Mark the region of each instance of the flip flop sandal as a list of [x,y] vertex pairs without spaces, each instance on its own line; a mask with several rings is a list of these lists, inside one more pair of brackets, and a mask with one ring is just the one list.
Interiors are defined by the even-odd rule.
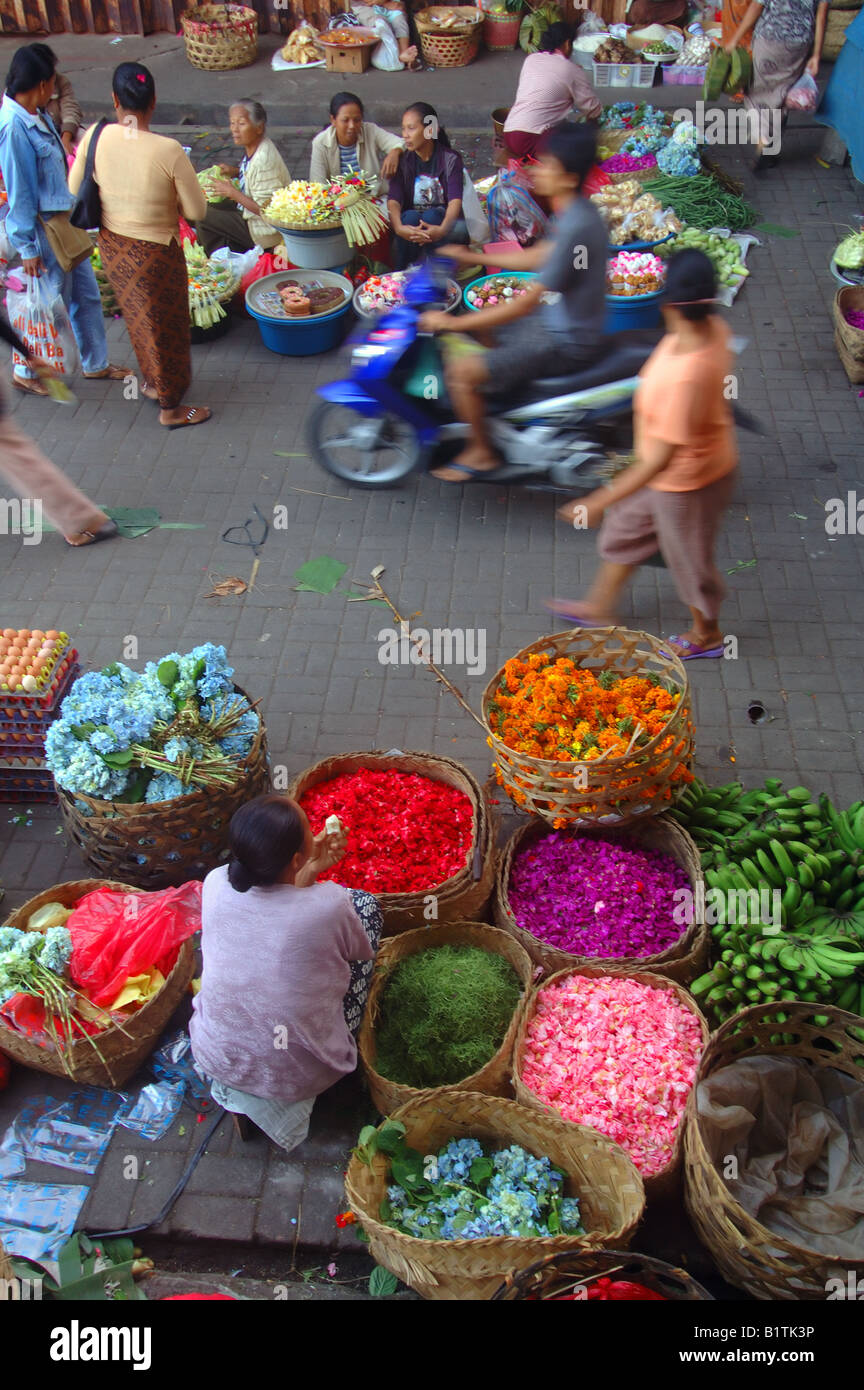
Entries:
[[580,615],[574,610],[560,609],[554,607],[554,600],[544,601],[543,606],[556,617],[571,623],[573,627],[596,628],[614,626],[614,624],[601,620],[587,618]]
[[[202,407],[190,407],[186,412],[186,418],[182,420],[163,425],[166,429],[173,430],[203,423],[211,418],[211,413],[208,408]],[[207,410],[207,414],[200,414],[199,412]]]
[[44,397],[49,397],[49,392],[36,378],[29,378],[13,374],[12,381],[14,387],[26,393]]
[[84,531],[77,533],[89,539],[76,543],[64,537],[66,544],[72,548],[80,548],[116,537],[120,534],[118,526],[113,520],[109,520],[94,532]]
[[667,640],[670,644],[674,644],[680,650],[676,650],[672,653],[677,656],[683,661],[704,658],[719,658],[723,656],[725,648],[723,643],[709,648],[697,646],[686,639],[677,635],[671,635]]
[[500,470],[498,465],[495,469],[483,470],[475,469],[463,464],[453,463],[441,466],[459,472],[465,476],[460,479],[451,479],[439,477],[434,471],[430,475],[434,479],[447,485],[457,485],[470,478],[494,478]]
[[124,381],[132,374],[130,370],[109,364],[105,369],[95,373],[83,373],[85,379],[107,379],[115,381]]

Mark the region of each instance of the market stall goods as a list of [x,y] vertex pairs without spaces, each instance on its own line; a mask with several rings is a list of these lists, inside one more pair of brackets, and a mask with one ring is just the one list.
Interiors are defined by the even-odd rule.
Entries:
[[503,274],[484,278],[476,289],[470,287],[466,292],[466,302],[477,309],[522,296],[528,292],[533,276],[520,277]]
[[[414,270],[389,272],[385,274],[368,276],[357,287],[354,297],[355,307],[360,315],[369,316],[386,311],[404,303],[407,285],[418,272]],[[445,308],[449,310],[460,302],[461,292],[455,281],[450,281]]]
[[650,253],[621,252],[607,263],[607,294],[629,297],[653,293],[661,290],[665,277],[665,267],[662,260]]
[[[226,175],[222,172],[221,165],[215,164],[197,172],[197,178],[207,197],[208,202],[215,202],[224,201],[223,196],[214,192],[212,186],[215,180],[225,181]],[[239,192],[241,187],[238,178],[233,178],[228,180]]]
[[320,37],[318,30],[308,23],[303,23],[291,33],[281,51],[281,56],[286,62],[304,65],[320,61],[316,40]]
[[[0,1049],[19,1063],[38,1071],[112,1089],[122,1086],[149,1055],[189,986],[194,973],[195,957],[191,940],[186,939],[162,965],[161,983],[150,978],[151,993],[138,992],[124,1008],[107,1009],[91,1003],[69,978],[70,959],[74,963],[74,950],[57,935],[69,936],[75,908],[92,893],[117,893],[127,933],[136,925],[135,913],[123,915],[131,893],[147,899],[135,886],[103,879],[68,882],[50,887],[17,910],[0,930],[0,999],[6,996],[0,1011]],[[30,936],[46,935],[42,966],[55,976],[54,982],[34,978],[29,985],[32,1000],[22,993],[20,969],[14,976],[4,962],[4,954],[14,942],[5,934],[10,930]],[[59,913],[69,913],[61,924]],[[13,984],[19,992],[8,993]]]
[[[826,1009],[827,1021],[814,1022],[812,1006],[791,1003],[784,1011],[783,1036],[776,1006],[765,1004],[740,1014],[713,1034],[701,1060],[687,1110],[685,1130],[685,1200],[696,1234],[710,1253],[724,1279],[759,1300],[773,1301],[842,1299],[864,1276],[860,1210],[836,1192],[838,1181],[861,1185],[853,1170],[860,1149],[850,1133],[845,1135],[839,1099],[832,1103],[833,1116],[817,1117],[812,1094],[806,1108],[814,1115],[807,1144],[800,1143],[805,1170],[777,1193],[781,1198],[804,1196],[802,1215],[810,1204],[810,1232],[803,1229],[793,1238],[787,1221],[779,1231],[769,1203],[763,1214],[755,1210],[739,1179],[730,1179],[730,1165],[723,1159],[747,1133],[746,1124],[738,1124],[737,1133],[722,1135],[722,1153],[718,1153],[716,1126],[710,1125],[705,1085],[744,1059],[787,1059],[810,1072],[810,1084],[825,1090],[827,1072],[833,1092],[845,1091],[847,1114],[860,1115],[864,1101],[864,1052],[853,1017],[837,1009]],[[783,1155],[776,1143],[771,1163],[761,1158],[763,1194],[769,1194]],[[823,1140],[822,1154],[811,1151],[814,1135]],[[833,1137],[835,1158],[829,1165],[829,1145]],[[739,1154],[735,1170],[743,1172]],[[853,1123],[860,1134],[860,1118]],[[836,1237],[836,1254],[830,1247]]]
[[278,230],[300,230],[321,229],[341,226],[351,246],[375,243],[388,225],[373,198],[371,186],[362,174],[349,174],[325,185],[297,179],[286,187],[275,191],[264,212],[265,219]]
[[[531,1111],[509,1100],[455,1090],[439,1089],[396,1110],[379,1128],[363,1130],[349,1165],[345,1186],[349,1202],[369,1239],[370,1254],[383,1266],[425,1297],[435,1300],[487,1300],[511,1271],[527,1267],[546,1254],[609,1247],[626,1248],[644,1209],[644,1188],[633,1165],[620,1148],[595,1131],[565,1123],[554,1116]],[[431,1239],[407,1234],[390,1226],[380,1215],[394,1176],[387,1151],[403,1144],[423,1155],[437,1154],[451,1142],[476,1140],[486,1152],[518,1147],[564,1173],[563,1197],[576,1200],[584,1234],[528,1235],[490,1235],[474,1238]]]
[[358,1037],[358,1052],[374,1103],[382,1115],[420,1096],[423,1090],[446,1082],[448,1088],[509,1096],[512,1048],[523,1005],[532,985],[533,965],[527,954],[510,934],[478,923],[449,922],[405,932],[384,942],[377,956],[376,969]]
[[[348,853],[331,874],[336,881],[376,893],[384,918],[384,935],[437,921],[479,920],[488,901],[494,881],[493,821],[478,783],[463,766],[447,758],[419,752],[370,752],[346,753],[321,761],[297,776],[288,792],[306,808],[314,827],[321,828],[328,814],[338,814],[348,835]],[[449,810],[446,824],[439,817],[445,804]],[[319,789],[333,783],[326,795]]]
[[189,280],[189,295],[190,317],[193,326],[202,329],[212,328],[227,316],[223,305],[231,299],[239,286],[239,279],[224,261],[208,258],[201,245],[185,239],[183,246]]
[[495,894],[495,922],[512,933],[546,974],[586,964],[606,974],[648,970],[685,983],[705,967],[708,939],[700,906],[703,893],[698,851],[690,839],[668,816],[640,818],[625,830],[597,832],[555,832],[536,819],[516,830],[501,854]]
[[7,628],[0,631],[0,692],[36,695],[54,680],[58,668],[69,650],[69,635],[53,630],[13,629]]
[[726,227],[733,231],[746,229],[757,220],[758,214],[744,199],[719,184],[716,179],[707,174],[698,174],[692,177],[671,175],[668,171],[646,182],[644,191],[653,195],[666,206],[671,208],[684,223],[697,228]]
[[629,1154],[645,1182],[653,1182],[654,1193],[670,1185],[681,1156],[681,1124],[687,1099],[709,1031],[691,997],[671,981],[644,972],[619,977],[582,967],[574,971],[561,971],[542,984],[529,1002],[514,1048],[514,1083],[517,1099],[527,1105],[552,1108],[569,1122],[590,1125],[616,1142]]
[[714,1297],[682,1268],[676,1268],[652,1257],[630,1251],[603,1250],[550,1255],[523,1270],[513,1272],[492,1296],[492,1301],[712,1301]]
[[732,238],[686,226],[671,240],[658,249],[658,253],[664,261],[677,252],[686,249],[696,249],[702,251],[712,261],[720,287],[736,287],[749,273],[742,259],[740,247]]
[[534,812],[557,828],[570,824],[615,824],[658,809],[671,800],[676,784],[688,781],[693,738],[688,681],[683,665],[651,635],[622,628],[575,629],[543,638],[509,660],[487,685],[481,705],[495,760],[495,777],[517,805]]
[[627,246],[633,244],[655,244],[681,229],[681,222],[670,208],[666,208],[636,179],[627,179],[607,186],[591,196],[591,200],[607,224],[610,243],[614,246]]

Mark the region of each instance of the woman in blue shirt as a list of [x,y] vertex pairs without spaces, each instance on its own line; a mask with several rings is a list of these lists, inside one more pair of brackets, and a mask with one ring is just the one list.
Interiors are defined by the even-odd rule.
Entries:
[[[129,374],[126,368],[110,365],[100,295],[89,259],[64,274],[50,247],[42,219],[69,210],[75,201],[68,188],[66,152],[59,135],[50,118],[41,110],[52,97],[55,74],[51,63],[27,45],[13,54],[0,111],[0,164],[8,196],[7,235],[20,256],[25,274],[42,278],[50,297],[60,296],[67,306],[85,377],[124,380]],[[29,366],[21,364],[14,367],[13,382],[20,389],[39,395],[47,395],[45,388]]]

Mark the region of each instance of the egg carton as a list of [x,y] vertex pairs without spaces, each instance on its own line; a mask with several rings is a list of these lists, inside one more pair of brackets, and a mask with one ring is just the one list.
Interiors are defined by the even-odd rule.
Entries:
[[68,634],[61,632],[54,642],[54,649],[45,667],[39,676],[35,677],[39,689],[33,694],[37,694],[48,688],[53,680],[55,672],[70,648],[70,639]]
[[56,791],[52,774],[47,769],[26,759],[16,760],[2,759],[0,763],[0,803],[29,801],[56,802]]
[[45,732],[41,731],[32,732],[19,730],[11,730],[0,724],[0,760],[6,757],[25,756],[44,758],[45,752],[44,740]]
[[0,729],[8,725],[19,727],[30,726],[34,724],[47,726],[58,714],[60,705],[68,693],[73,682],[81,673],[77,649],[67,648],[59,664],[55,667],[50,684],[35,693],[0,689]]

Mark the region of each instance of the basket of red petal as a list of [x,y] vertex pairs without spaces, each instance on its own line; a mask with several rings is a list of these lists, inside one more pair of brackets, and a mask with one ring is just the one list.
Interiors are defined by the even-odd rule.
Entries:
[[517,1099],[527,1106],[555,1111],[568,1122],[595,1127],[628,1152],[644,1180],[648,1197],[664,1195],[672,1188],[681,1163],[684,1109],[709,1032],[694,999],[671,980],[646,972],[617,976],[585,967],[558,972],[536,990],[525,1010],[514,1048],[514,1086]]
[[693,732],[688,676],[679,658],[649,633],[618,628],[576,629],[544,637],[519,652],[496,673],[483,693],[482,710],[494,756],[496,778],[517,805],[560,828],[569,824],[613,825],[662,810],[680,787],[692,780]]
[[401,933],[381,946],[358,1039],[358,1052],[365,1069],[370,1093],[382,1115],[440,1086],[509,1097],[512,1050],[523,1007],[533,984],[533,963],[510,934],[479,923],[452,922]]
[[0,931],[0,1050],[24,1065],[43,1072],[110,1089],[122,1086],[148,1056],[189,986],[194,972],[193,934],[200,928],[200,882],[150,894],[133,886],[102,880],[83,880],[54,885],[22,906]]
[[293,783],[289,794],[303,806],[315,835],[321,831],[328,816],[338,815],[348,838],[345,857],[322,877],[375,894],[383,910],[385,935],[435,921],[476,920],[483,915],[494,881],[493,825],[480,787],[468,771],[455,761],[420,752],[356,752],[325,759],[302,773]]
[[864,383],[864,286],[845,286],[836,293],[833,305],[833,317],[835,328],[835,345],[849,380],[856,384]]
[[713,1296],[684,1270],[649,1256],[627,1251],[600,1250],[588,1252],[553,1254],[525,1269],[513,1271],[492,1297],[493,1301],[713,1301]]
[[620,1147],[592,1129],[566,1124],[554,1115],[538,1113],[507,1099],[440,1088],[398,1109],[377,1129],[367,1126],[352,1154],[346,1179],[347,1198],[369,1241],[370,1252],[379,1263],[429,1300],[488,1300],[512,1270],[527,1267],[545,1255],[627,1245],[644,1210],[644,1189],[635,1167]]
[[554,831],[544,822],[534,819],[514,832],[500,857],[494,903],[495,924],[513,933],[536,963],[548,973],[584,964],[613,974],[645,969],[685,983],[699,974],[707,962],[708,934],[705,921],[700,854],[689,835],[667,815],[642,819],[619,831]]

